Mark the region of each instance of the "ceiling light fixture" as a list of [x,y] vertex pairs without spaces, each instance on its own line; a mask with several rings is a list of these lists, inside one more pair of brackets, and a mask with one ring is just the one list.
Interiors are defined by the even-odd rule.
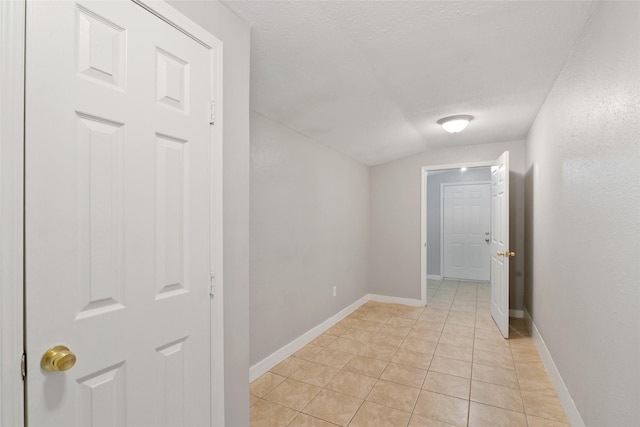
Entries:
[[473,116],[469,115],[456,115],[443,118],[437,121],[447,132],[452,133],[457,133],[465,129],[471,120],[473,120]]

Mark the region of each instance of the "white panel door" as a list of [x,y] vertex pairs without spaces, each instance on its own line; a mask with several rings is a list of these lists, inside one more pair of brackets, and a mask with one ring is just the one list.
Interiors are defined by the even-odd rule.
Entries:
[[443,235],[443,274],[444,278],[482,281],[490,281],[490,265],[489,250],[490,220],[491,209],[490,204],[490,184],[479,183],[477,184],[451,185],[443,185],[442,197],[443,215],[442,225]]
[[[129,1],[81,2],[27,1],[26,108],[26,347],[28,356],[27,401],[29,426],[210,426],[211,411],[210,372],[210,203],[211,159],[209,113],[212,65],[208,49],[139,6]],[[40,368],[40,358],[50,346],[62,344],[77,355],[77,364],[65,372],[48,372]]]
[[491,168],[491,197],[492,203],[491,230],[491,314],[498,327],[505,338],[509,337],[509,259],[510,255],[509,248],[509,153],[505,151]]

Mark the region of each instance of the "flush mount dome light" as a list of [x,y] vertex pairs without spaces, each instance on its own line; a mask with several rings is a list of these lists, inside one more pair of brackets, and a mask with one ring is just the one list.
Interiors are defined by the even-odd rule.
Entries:
[[443,118],[437,121],[447,132],[452,133],[457,133],[465,129],[471,120],[473,120],[473,116],[469,115],[456,115]]

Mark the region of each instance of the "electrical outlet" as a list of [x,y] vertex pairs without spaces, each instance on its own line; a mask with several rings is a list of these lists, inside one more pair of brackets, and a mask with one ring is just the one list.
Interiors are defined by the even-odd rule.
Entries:
[[337,288],[336,286],[333,286],[333,295],[335,298],[336,294]]

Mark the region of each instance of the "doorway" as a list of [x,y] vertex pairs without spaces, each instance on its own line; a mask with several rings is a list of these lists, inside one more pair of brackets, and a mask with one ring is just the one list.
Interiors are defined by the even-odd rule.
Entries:
[[442,279],[442,269],[437,276],[433,274],[432,263],[428,264],[429,254],[442,253],[436,245],[435,249],[428,236],[435,233],[427,227],[430,221],[427,206],[428,199],[433,196],[429,190],[429,178],[434,181],[433,177],[446,173],[446,171],[457,170],[459,174],[478,168],[486,168],[490,171],[491,225],[489,240],[491,295],[491,314],[504,337],[509,338],[509,258],[516,255],[508,249],[509,235],[509,152],[504,152],[499,158],[493,161],[421,167],[421,301],[424,305],[428,305],[428,280]]

